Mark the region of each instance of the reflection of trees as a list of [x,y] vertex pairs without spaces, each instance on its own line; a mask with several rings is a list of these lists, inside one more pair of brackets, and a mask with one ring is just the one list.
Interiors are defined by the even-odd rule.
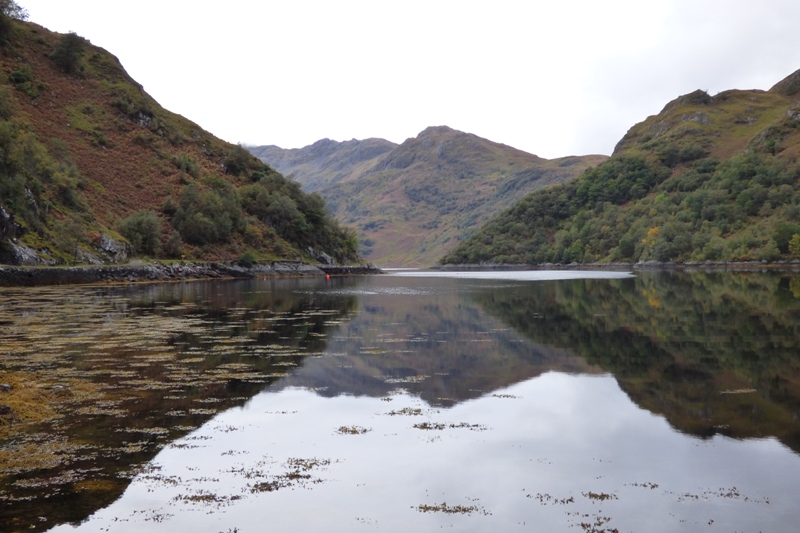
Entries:
[[719,433],[739,438],[774,436],[800,452],[800,425],[795,417],[800,410],[800,359],[797,351],[800,338],[800,304],[793,291],[796,279],[777,273],[643,273],[632,279],[609,281],[592,280],[531,284],[508,291],[476,293],[475,299],[486,311],[535,341],[570,351],[613,373],[622,387],[640,406],[664,415],[676,428],[702,437]]
[[[216,413],[242,404],[297,366],[309,355],[325,351],[327,334],[337,326],[330,322],[348,318],[356,310],[356,297],[313,295],[294,291],[315,283],[306,279],[275,284],[269,281],[246,280],[241,282],[172,284],[125,288],[71,288],[49,294],[46,299],[17,300],[18,317],[43,306],[51,306],[46,318],[15,349],[13,363],[5,362],[1,369],[38,377],[48,389],[55,382],[65,403],[59,407],[59,418],[38,427],[17,426],[0,445],[6,455],[0,456],[0,530],[47,529],[58,523],[80,521],[120,497],[139,466],[151,460],[161,448],[209,420]],[[27,468],[18,468],[20,452],[36,446],[46,455]],[[44,359],[38,347],[49,339],[64,346]],[[8,455],[10,466],[1,460]]]

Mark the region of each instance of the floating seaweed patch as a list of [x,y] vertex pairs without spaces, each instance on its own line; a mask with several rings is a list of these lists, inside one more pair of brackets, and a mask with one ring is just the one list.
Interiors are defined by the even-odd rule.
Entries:
[[415,376],[411,376],[403,378],[385,378],[384,382],[389,384],[410,383],[419,383],[431,377],[428,375],[419,375]]
[[405,407],[399,410],[393,410],[386,414],[392,416],[396,416],[400,415],[405,416],[421,416],[423,413],[422,409],[418,408]]
[[215,409],[203,408],[197,408],[195,409],[191,409],[190,408],[189,413],[193,415],[213,415],[215,414],[219,411]]
[[190,494],[186,495],[182,494],[173,497],[172,501],[175,502],[195,504],[210,505],[218,508],[224,506],[228,506],[238,500],[242,499],[242,495],[225,496],[221,496],[214,493],[203,490],[199,490],[194,494]]
[[359,426],[341,426],[335,431],[338,433],[344,435],[356,435],[365,434],[371,430],[371,428],[366,428]]
[[597,493],[590,491],[586,493],[582,493],[583,496],[593,501],[598,501],[617,500],[618,498],[616,495],[607,493]]
[[449,505],[445,502],[438,504],[421,504],[413,508],[422,513],[439,513],[454,514],[471,515],[475,513],[483,515],[491,515],[491,513],[478,505]]
[[642,483],[636,483],[624,484],[627,486],[639,487],[644,488],[650,489],[652,490],[658,488],[659,486],[658,484],[650,482],[646,482]]
[[152,435],[163,436],[169,434],[170,430],[166,428],[160,427],[142,428],[129,427],[125,428],[117,428],[114,432],[123,433],[142,433]]
[[575,502],[574,497],[570,496],[565,498],[560,498],[554,497],[549,494],[545,493],[536,493],[535,495],[531,494],[527,494],[526,498],[534,499],[538,501],[543,505],[566,505],[571,504]]
[[309,459],[291,458],[286,461],[285,465],[289,470],[287,473],[271,476],[272,480],[257,483],[253,485],[248,484],[248,489],[250,493],[271,492],[286,488],[297,486],[306,488],[310,485],[318,484],[324,482],[323,479],[312,476],[309,472],[316,469],[326,467],[331,464],[331,459],[321,459],[313,458]]

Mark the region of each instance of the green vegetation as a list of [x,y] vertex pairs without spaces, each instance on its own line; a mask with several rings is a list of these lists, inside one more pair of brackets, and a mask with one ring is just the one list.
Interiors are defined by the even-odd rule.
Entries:
[[150,210],[140,210],[121,221],[119,225],[119,231],[128,241],[133,247],[135,253],[141,253],[154,256],[160,251],[161,245],[160,239],[161,233],[161,223],[155,212]]
[[[446,127],[431,127],[398,146],[382,139],[353,140],[340,143],[325,139],[299,150],[282,150],[276,147],[250,147],[268,164],[271,160],[280,170],[293,175],[308,191],[319,191],[333,213],[346,223],[358,228],[362,254],[380,265],[429,266],[457,244],[458,240],[470,236],[481,224],[522,198],[528,191],[575,178],[586,168],[607,158],[600,156],[586,156],[549,160]],[[286,213],[283,218],[288,218],[293,207],[280,198],[261,204]]]
[[240,146],[222,142],[191,122],[160,107],[125,71],[115,57],[74,33],[59,35],[25,22],[25,12],[13,0],[0,0],[0,46],[13,46],[13,53],[0,66],[0,257],[0,261],[30,264],[124,260],[129,248],[119,241],[127,240],[134,252],[155,258],[208,259],[234,261],[252,256],[252,261],[284,259],[314,261],[322,252],[342,263],[360,262],[354,233],[332,220],[320,196],[303,194],[298,185],[280,175]]
[[[768,105],[758,116],[776,117],[770,122],[762,123],[755,117],[729,119],[733,111],[739,109],[742,101],[767,100],[766,92],[753,96],[729,92],[699,104],[680,99],[666,107],[662,114],[634,127],[620,143],[614,156],[575,181],[534,192],[484,226],[441,260],[445,263],[504,263],[517,264],[618,262],[741,261],[790,259],[789,243],[795,234],[800,234],[800,166],[797,162],[797,152],[800,147],[800,120],[787,99],[769,93]],[[699,105],[707,111],[691,111]]]
[[[586,359],[589,364],[614,375],[623,390],[640,406],[663,415],[679,430],[706,438],[718,433],[736,438],[774,436],[795,450],[800,450],[800,427],[794,415],[800,407],[800,379],[794,342],[800,325],[800,277],[795,273],[780,272],[731,274],[727,272],[643,272],[632,278],[617,280],[578,280],[528,284],[503,290],[476,292],[473,299],[488,313],[538,344],[564,350]],[[735,391],[751,391],[736,395]]]
[[77,74],[80,70],[80,61],[85,52],[85,40],[73,32],[70,32],[60,38],[51,57],[58,68],[68,74]]

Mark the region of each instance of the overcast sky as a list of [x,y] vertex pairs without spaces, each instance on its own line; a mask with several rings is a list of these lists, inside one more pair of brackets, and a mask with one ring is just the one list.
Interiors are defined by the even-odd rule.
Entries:
[[31,20],[57,32],[75,32],[116,55],[129,73],[163,106],[186,117],[226,141],[297,149],[322,138],[343,140],[379,137],[399,143],[431,125],[447,125],[548,158],[595,153],[608,154],[631,125],[659,112],[669,100],[699,88],[712,94],[729,89],[767,89],[800,67],[800,3],[796,0],[585,0],[517,1],[423,0],[312,1],[292,0],[17,0],[29,12]]

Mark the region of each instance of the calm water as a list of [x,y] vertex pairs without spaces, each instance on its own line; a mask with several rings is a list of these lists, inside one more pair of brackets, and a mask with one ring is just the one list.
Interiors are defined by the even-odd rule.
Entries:
[[[401,272],[390,275],[349,279],[262,281],[10,290],[0,291],[0,383],[11,382],[13,390],[0,392],[0,530],[209,532],[410,530],[503,531],[792,531],[800,519],[800,420],[800,275],[775,273],[462,273],[450,275]],[[26,425],[26,408],[41,416]]]

